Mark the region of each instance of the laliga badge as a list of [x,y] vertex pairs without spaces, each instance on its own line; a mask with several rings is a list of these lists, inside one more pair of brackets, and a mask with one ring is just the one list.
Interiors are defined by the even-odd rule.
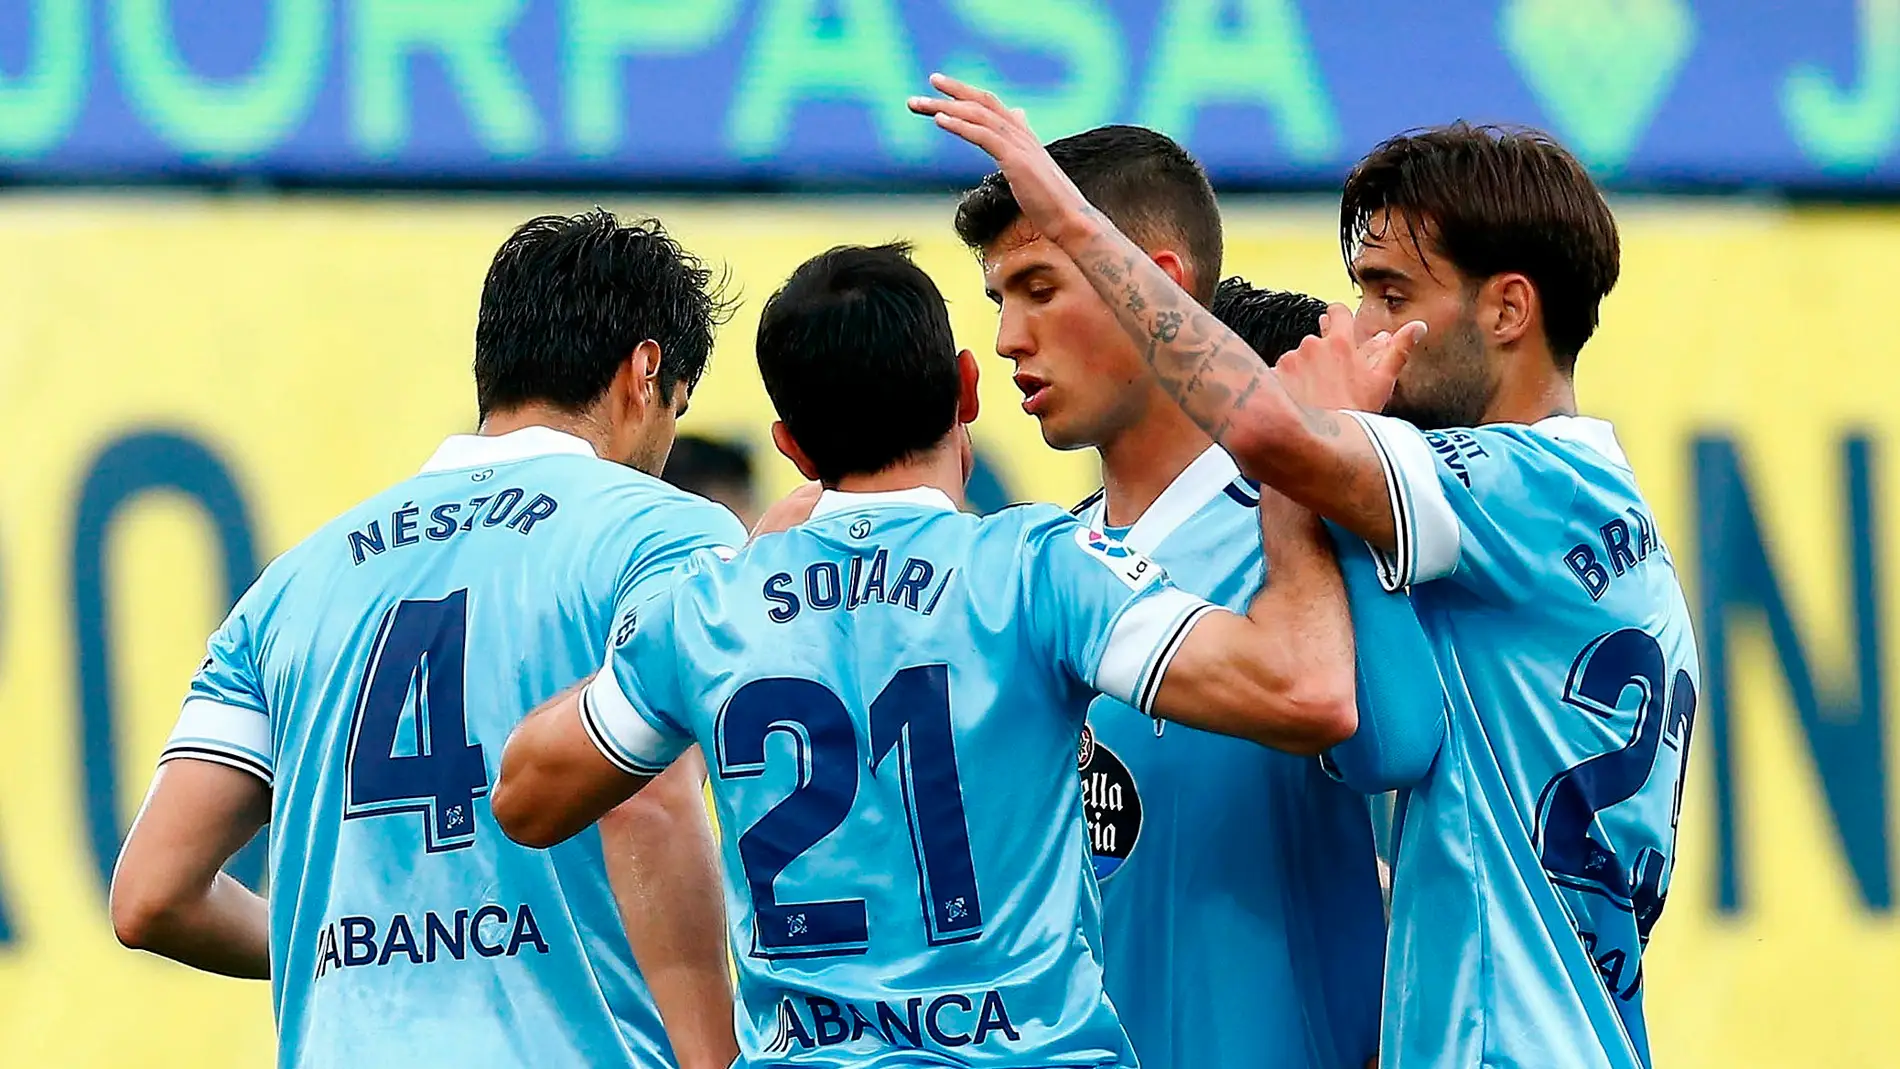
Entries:
[[1079,526],[1074,537],[1083,551],[1107,567],[1131,590],[1140,590],[1152,582],[1161,574],[1161,570],[1151,559],[1123,543],[1085,526]]

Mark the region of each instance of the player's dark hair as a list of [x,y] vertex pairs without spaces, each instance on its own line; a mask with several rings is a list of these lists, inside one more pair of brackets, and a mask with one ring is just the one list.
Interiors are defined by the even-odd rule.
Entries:
[[741,445],[696,435],[680,435],[675,440],[662,473],[662,479],[671,485],[710,497],[709,489],[721,483],[750,488],[754,477],[749,452]]
[[[1214,193],[1203,169],[1183,147],[1159,131],[1131,125],[1106,125],[1059,139],[1046,146],[1053,159],[1094,206],[1103,212],[1128,238],[1145,247],[1175,246],[1189,263],[1191,296],[1206,305],[1220,275],[1223,251],[1221,221]],[[1001,171],[989,175],[960,199],[954,229],[966,245],[978,251],[990,246],[1021,217],[1021,209]]]
[[1344,184],[1339,235],[1348,263],[1363,240],[1387,236],[1379,229],[1386,211],[1405,215],[1409,238],[1421,252],[1430,246],[1468,278],[1482,279],[1506,272],[1520,272],[1532,281],[1542,304],[1547,341],[1561,366],[1570,367],[1598,324],[1600,303],[1616,284],[1620,268],[1619,238],[1613,214],[1582,165],[1552,137],[1534,129],[1469,124],[1461,122],[1401,134],[1380,144],[1354,167]]
[[909,244],[895,243],[871,247],[839,246],[801,265],[764,306],[755,347],[761,376],[778,415],[826,485],[847,475],[873,473],[937,444],[955,425],[961,384],[958,359],[945,301],[931,278],[911,261]]
[[1320,318],[1327,310],[1327,302],[1298,292],[1260,289],[1237,275],[1219,283],[1208,311],[1232,330],[1272,367],[1284,353],[1298,347],[1305,336],[1320,334]]
[[531,219],[515,230],[496,253],[484,282],[476,333],[474,369],[480,415],[536,401],[575,411],[593,403],[607,389],[619,367],[644,340],[656,341],[662,353],[657,382],[666,398],[680,382],[690,390],[705,371],[712,348],[714,329],[728,317],[731,309],[711,271],[670,237],[656,219],[623,223],[608,211],[598,208],[575,216],[547,215]]

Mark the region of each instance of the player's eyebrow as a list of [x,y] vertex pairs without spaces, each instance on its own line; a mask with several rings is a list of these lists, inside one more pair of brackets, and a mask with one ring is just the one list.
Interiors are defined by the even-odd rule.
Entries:
[[1351,272],[1354,282],[1360,285],[1383,282],[1401,283],[1412,281],[1412,277],[1402,269],[1382,266],[1361,266],[1354,264]]

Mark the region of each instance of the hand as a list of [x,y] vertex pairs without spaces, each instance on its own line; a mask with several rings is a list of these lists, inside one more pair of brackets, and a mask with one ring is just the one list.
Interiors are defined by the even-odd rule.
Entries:
[[936,125],[983,150],[996,161],[1025,217],[1038,231],[1055,242],[1065,230],[1086,224],[1093,209],[1079,190],[1055,162],[1027,123],[1023,110],[1007,108],[996,95],[940,73],[931,75],[929,84],[943,94],[944,98],[917,96],[909,98],[908,107],[913,113],[934,117]]
[[808,520],[823,490],[822,484],[813,480],[798,488],[766,509],[750,533],[750,539],[754,540],[763,535],[787,530]]
[[1310,408],[1380,412],[1390,398],[1398,376],[1410,354],[1426,332],[1426,324],[1420,321],[1407,322],[1397,333],[1382,332],[1361,344],[1355,344],[1352,313],[1345,305],[1333,304],[1321,319],[1321,335],[1305,337],[1298,348],[1280,357],[1274,371],[1293,399]]

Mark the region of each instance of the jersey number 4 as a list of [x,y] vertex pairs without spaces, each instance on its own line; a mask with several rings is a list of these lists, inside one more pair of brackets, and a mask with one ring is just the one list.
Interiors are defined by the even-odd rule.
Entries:
[[[855,805],[862,762],[855,724],[843,701],[824,685],[805,679],[775,678],[752,681],[735,693],[721,714],[717,730],[719,772],[725,778],[756,777],[765,771],[768,736],[781,731],[793,739],[799,763],[796,789],[739,837],[738,848],[755,913],[753,955],[764,959],[864,953],[870,936],[864,899],[780,903],[774,887],[779,875],[796,859],[842,825]],[[900,670],[869,705],[870,774],[895,752],[919,882],[920,903],[928,943],[938,945],[977,939],[983,924],[951,728],[947,667],[938,663]]]
[[481,745],[468,742],[464,709],[467,592],[460,589],[437,601],[402,601],[388,611],[381,623],[359,691],[351,728],[347,758],[345,820],[412,811],[423,815],[427,851],[437,852],[470,846],[475,838],[474,799],[486,795],[489,783]]

